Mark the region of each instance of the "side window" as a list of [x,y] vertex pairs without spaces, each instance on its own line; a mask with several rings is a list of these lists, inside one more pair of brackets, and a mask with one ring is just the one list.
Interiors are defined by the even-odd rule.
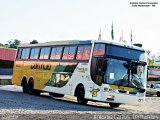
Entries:
[[83,48],[84,50],[83,46],[79,46],[77,52],[76,60],[81,60],[83,55]]
[[84,46],[83,55],[82,60],[88,60],[90,56],[91,48],[91,46]]
[[61,56],[63,48],[63,47],[53,47],[51,53],[50,59],[54,60],[53,59],[59,60],[60,58],[61,60]]
[[20,59],[21,58],[22,50],[22,48],[19,48],[17,52],[17,57],[15,58]]
[[40,57],[40,59],[44,59],[45,49],[46,48],[41,48]]
[[68,58],[69,60],[73,60],[75,55],[76,50],[76,46],[73,46],[69,48]]
[[105,44],[95,44],[94,51],[93,52],[93,56],[101,56],[105,54]]
[[52,48],[50,59],[55,59],[56,51],[56,47],[54,48]]
[[40,48],[32,48],[31,52],[30,59],[38,59],[38,55],[39,55]]
[[25,54],[26,50],[24,49],[22,49],[22,52],[21,59],[25,59]]
[[61,59],[61,56],[63,47],[57,47],[56,52],[55,59],[58,59],[56,60]]
[[40,55],[40,59],[48,59],[49,57],[50,52],[50,48],[48,47],[44,48],[42,48],[41,51]]
[[23,51],[22,52],[21,59],[28,59],[29,58],[30,48],[25,48],[21,50]]
[[61,59],[66,60],[68,59],[68,57],[69,47],[65,47],[64,50],[63,54],[63,58]]

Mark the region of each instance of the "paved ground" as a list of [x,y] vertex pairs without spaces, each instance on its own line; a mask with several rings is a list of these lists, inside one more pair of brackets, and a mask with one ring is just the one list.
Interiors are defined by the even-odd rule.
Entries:
[[[52,98],[46,93],[44,93],[40,96],[34,96],[22,93],[20,87],[13,86],[3,87],[5,86],[0,86],[0,119],[31,119],[56,119],[54,120],[63,119],[69,119],[73,120],[78,119],[89,119],[87,120],[94,119],[116,119],[118,116],[118,119],[125,119],[129,118],[134,119],[135,115],[139,115],[146,114],[143,116],[141,116],[141,118],[145,117],[147,113],[148,114],[160,114],[160,97],[146,97],[146,101],[142,106],[122,105],[119,108],[115,109],[110,108],[108,104],[104,103],[95,102],[91,102],[90,101],[88,105],[80,105],[76,103],[76,99],[74,97],[66,96],[65,97],[60,99],[58,98]],[[156,118],[160,119],[156,116],[151,116],[156,119]]]

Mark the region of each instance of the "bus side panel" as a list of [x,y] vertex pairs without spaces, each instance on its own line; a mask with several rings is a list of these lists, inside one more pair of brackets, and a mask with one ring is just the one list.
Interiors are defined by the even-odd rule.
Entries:
[[43,62],[31,61],[27,62],[28,61],[24,62],[24,67],[23,74],[25,77],[26,75],[28,80],[33,79],[34,81],[34,89],[41,90],[43,90],[45,83],[49,80],[51,75],[55,68],[55,66],[56,66],[60,63],[56,62]]
[[14,64],[14,69],[12,79],[12,84],[21,86],[22,77],[23,69],[23,61],[15,61]]
[[45,86],[44,91],[54,92],[57,93],[66,94],[70,94],[71,92],[71,87],[72,77],[74,70],[75,70],[78,63],[76,62],[61,62],[57,65],[51,65],[55,67],[54,68],[52,72],[53,73],[52,77],[51,74],[48,79],[44,85]]
[[74,72],[73,77],[72,75],[72,79],[71,88],[72,86],[71,91],[71,95],[73,95],[74,97],[77,88],[80,84],[84,86],[85,94],[85,98],[90,99],[92,99],[92,91],[94,83],[91,78],[90,75],[90,69],[89,65],[91,64],[87,63],[79,63]]
[[[37,71],[39,70],[35,71],[37,70],[34,71],[35,77],[35,89],[43,90],[45,86],[45,84],[49,81],[52,74],[56,67],[59,63],[60,62],[46,62],[45,65],[48,65],[52,67],[48,70],[41,70]],[[40,64],[44,64],[44,62],[40,62]]]

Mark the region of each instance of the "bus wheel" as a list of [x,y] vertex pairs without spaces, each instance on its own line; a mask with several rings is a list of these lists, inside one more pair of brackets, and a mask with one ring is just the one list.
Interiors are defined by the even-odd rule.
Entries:
[[118,103],[109,103],[110,107],[115,108],[119,107],[121,105]]
[[28,85],[28,93],[31,95],[35,94],[34,93],[34,85],[33,80],[29,80]]
[[87,104],[88,100],[87,100],[83,97],[85,97],[85,91],[83,86],[79,87],[79,88],[77,92],[77,102],[80,104]]
[[49,95],[52,97],[64,97],[64,94],[53,93],[49,92]]
[[22,87],[23,93],[28,93],[28,85],[26,81],[23,81],[22,83]]
[[160,92],[158,91],[157,93],[157,97],[160,97]]

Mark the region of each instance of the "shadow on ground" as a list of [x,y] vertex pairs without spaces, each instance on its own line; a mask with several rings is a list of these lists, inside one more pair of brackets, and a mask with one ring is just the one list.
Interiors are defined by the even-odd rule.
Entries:
[[21,92],[9,91],[0,90],[0,109],[20,109],[37,110],[62,110],[79,111],[104,111],[115,112],[124,111],[120,109],[113,109],[107,106],[98,106],[89,104],[85,105],[80,105],[73,101],[70,101],[61,99],[53,98],[48,95],[44,95],[36,96],[25,94]]

